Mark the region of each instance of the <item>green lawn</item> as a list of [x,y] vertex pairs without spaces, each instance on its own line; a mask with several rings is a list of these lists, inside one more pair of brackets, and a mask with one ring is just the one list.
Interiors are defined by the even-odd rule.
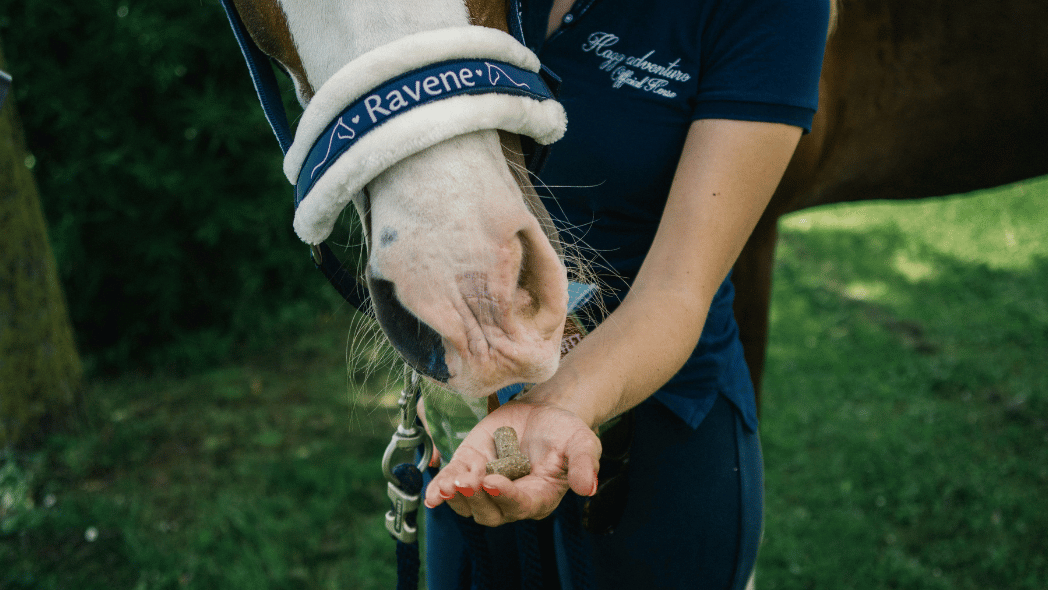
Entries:
[[783,221],[777,268],[762,426],[767,474],[767,523],[758,576],[762,588],[1048,588],[1048,238],[1048,178],[971,196],[904,204],[848,206],[799,213]]
[[[847,206],[800,213],[782,222],[762,423],[767,485],[766,534],[757,572],[759,588],[1047,588],[1048,576],[1048,178],[977,195],[907,204]],[[289,336],[286,345],[252,361],[180,379],[129,376],[91,384],[86,397],[85,424],[79,433],[52,438],[41,452],[0,454],[0,589],[293,588],[393,588],[394,550],[381,521],[387,502],[379,462],[390,432],[395,387],[381,370],[372,376],[346,367],[351,312],[342,309]]]

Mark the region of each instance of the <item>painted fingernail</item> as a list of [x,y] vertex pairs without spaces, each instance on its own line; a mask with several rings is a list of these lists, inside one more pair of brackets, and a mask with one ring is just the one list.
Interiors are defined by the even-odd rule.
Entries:
[[430,502],[427,498],[423,503],[426,508],[433,509],[437,507],[434,503],[432,506]]
[[496,497],[500,496],[500,491],[496,488],[490,487],[483,485],[482,486],[485,492],[491,496]]
[[438,494],[442,499],[447,500],[454,498],[456,492],[452,492],[446,493],[442,490],[438,490]]
[[456,490],[464,496],[468,498],[473,496],[475,492],[474,490],[468,487],[462,486],[456,483]]

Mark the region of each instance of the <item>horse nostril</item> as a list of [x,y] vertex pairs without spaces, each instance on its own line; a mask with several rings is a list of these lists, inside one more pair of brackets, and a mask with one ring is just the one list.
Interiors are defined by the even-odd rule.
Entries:
[[518,290],[525,295],[517,303],[517,309],[528,318],[534,317],[540,311],[541,305],[540,289],[541,279],[532,259],[533,245],[526,231],[522,230],[517,233],[517,237],[520,241],[522,249],[517,281]]
[[445,361],[445,351],[441,336],[429,326],[422,322],[403,306],[396,296],[394,283],[368,275],[368,282],[372,303],[377,321],[390,342],[407,364],[417,371],[445,384],[451,377],[450,373]]

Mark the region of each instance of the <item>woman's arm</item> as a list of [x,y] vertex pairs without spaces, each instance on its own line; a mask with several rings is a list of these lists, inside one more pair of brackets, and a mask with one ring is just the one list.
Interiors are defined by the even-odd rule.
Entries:
[[699,120],[692,123],[655,239],[624,302],[567,356],[554,378],[529,392],[528,399],[552,403],[571,411],[593,427],[639,404],[667,382],[684,364],[699,340],[713,297],[738,256],[776,188],[801,136],[800,128],[780,124],[726,120]]
[[[735,261],[778,184],[801,135],[801,128],[780,124],[726,120],[698,120],[690,128],[655,240],[628,294],[620,306],[566,356],[554,377],[492,413],[478,424],[426,491],[426,505],[433,507],[446,500],[455,512],[491,526],[526,518],[543,518],[554,510],[569,487],[582,495],[592,495],[596,489],[600,444],[592,430],[606,420],[633,407],[651,395],[679,370],[698,343],[713,296]],[[499,475],[484,475],[484,464],[494,457],[491,435],[501,425],[514,426],[533,465],[532,475],[513,482]]]

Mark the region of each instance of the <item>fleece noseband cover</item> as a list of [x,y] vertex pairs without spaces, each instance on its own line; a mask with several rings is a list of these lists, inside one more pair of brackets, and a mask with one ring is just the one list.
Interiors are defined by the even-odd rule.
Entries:
[[316,246],[329,236],[341,212],[371,180],[401,160],[455,136],[487,129],[500,129],[530,137],[543,146],[561,138],[567,125],[563,107],[551,96],[539,77],[539,58],[509,35],[486,27],[468,26],[429,31],[405,37],[369,52],[350,62],[323,84],[306,108],[284,162],[284,174],[297,187],[294,229],[303,242]]

